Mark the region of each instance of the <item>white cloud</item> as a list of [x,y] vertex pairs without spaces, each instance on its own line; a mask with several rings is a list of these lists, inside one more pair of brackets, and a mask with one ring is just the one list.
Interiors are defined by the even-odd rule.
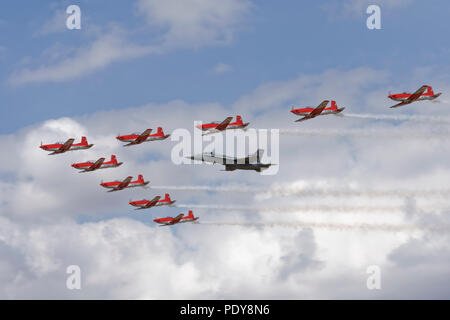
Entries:
[[[125,149],[113,138],[117,135],[162,125],[167,132],[182,126],[192,130],[193,120],[215,120],[231,112],[217,103],[190,104],[180,101],[172,101],[165,104],[150,104],[140,107],[93,114],[78,118],[53,119],[7,136],[0,136],[0,148],[7,151],[0,159],[0,296],[6,298],[285,298],[448,298],[448,293],[436,285],[448,282],[449,243],[447,234],[363,231],[292,227],[252,227],[201,225],[185,225],[172,228],[157,228],[151,220],[156,217],[174,215],[185,209],[160,208],[137,213],[128,206],[128,200],[154,196],[163,192],[159,190],[125,190],[115,194],[104,192],[98,182],[141,173],[155,185],[247,184],[269,189],[273,185],[302,186],[307,189],[321,184],[340,191],[350,185],[357,189],[442,189],[448,187],[450,172],[445,164],[450,162],[448,141],[383,138],[315,137],[282,136],[280,142],[280,170],[276,176],[261,176],[253,172],[222,172],[218,166],[175,166],[170,161],[171,141],[156,142]],[[391,79],[387,72],[369,69],[326,71],[317,75],[302,75],[292,80],[262,85],[233,104],[253,128],[269,127],[346,130],[352,128],[376,130],[423,130],[436,135],[445,128],[434,124],[398,123],[328,116],[297,124],[289,110],[288,103],[311,104],[323,98],[335,97],[351,112],[387,112],[386,84]],[[305,194],[262,198],[248,193],[210,193],[202,191],[172,191],[170,195],[180,203],[195,203],[262,206],[310,205],[315,210],[246,212],[199,209],[194,211],[204,222],[223,222],[294,223],[299,221],[334,224],[424,224],[448,225],[446,199],[418,195],[413,206],[397,196],[318,196]],[[51,156],[39,149],[40,141],[47,143],[85,135],[95,146],[89,150]],[[70,167],[70,163],[115,154],[124,165],[116,169],[80,174]],[[82,269],[82,291],[65,290],[65,267],[77,263]],[[375,264],[382,268],[382,291],[366,290],[366,267]],[[394,112],[417,113],[438,110],[441,116],[450,116],[450,111],[431,103],[421,102]],[[330,212],[319,208],[324,205],[339,207],[360,207],[360,210]],[[374,212],[363,208],[369,207],[398,206],[401,210]],[[436,199],[444,203],[441,210],[423,210],[422,206],[437,205]],[[171,110],[177,117],[168,117],[160,110]],[[438,89],[445,92],[450,90],[448,84]]]
[[114,62],[138,57],[149,53],[153,50],[149,47],[132,44],[125,40],[123,32],[119,30],[101,36],[88,46],[79,49],[72,55],[52,65],[43,66],[33,69],[24,69],[17,71],[10,76],[9,80],[12,84],[16,85],[28,83],[48,81],[53,82],[64,81],[77,78],[93,72],[99,69],[104,68]]
[[65,11],[66,10],[56,10],[51,18],[44,22],[44,23],[41,27],[36,30],[35,35],[43,36],[62,32],[67,31],[66,22],[66,20],[68,16]]
[[[15,85],[30,83],[67,81],[88,75],[113,63],[127,60],[153,53],[163,53],[178,48],[199,48],[204,46],[228,44],[231,40],[243,18],[250,8],[250,2],[246,0],[237,0],[213,1],[207,0],[171,1],[138,0],[137,4],[138,12],[146,16],[148,22],[152,27],[156,26],[161,32],[161,37],[145,45],[136,44],[128,39],[130,33],[115,26],[109,31],[96,32],[100,34],[93,42],[79,49],[65,48],[60,45],[49,48],[44,52],[50,52],[52,57],[58,57],[55,63],[52,59],[48,59],[46,64],[42,63],[38,67],[17,69],[9,78],[9,82]],[[46,22],[36,34],[43,35],[59,32],[66,25],[60,26],[64,12],[57,11],[52,19]],[[60,57],[63,53],[66,57]]]
[[213,67],[212,71],[215,74],[221,75],[220,74],[228,73],[233,71],[233,67],[230,65],[224,63],[220,63]]
[[151,0],[138,0],[137,4],[139,12],[145,15],[149,24],[161,28],[165,31],[162,37],[162,46],[166,48],[180,47],[197,48],[207,45],[217,45],[229,43],[232,39],[237,27],[245,14],[249,11],[251,4],[249,0],[189,0],[183,1],[169,0],[165,1]]
[[[316,106],[326,99],[334,99],[342,106],[357,103],[369,94],[360,95],[361,90],[370,85],[379,85],[386,81],[389,74],[385,71],[380,71],[369,68],[358,68],[347,71],[345,70],[328,70],[321,74],[313,76],[307,75],[301,75],[296,78],[284,81],[266,83],[258,87],[252,92],[239,98],[234,104],[233,108],[236,110],[247,110],[252,111],[269,109],[274,107],[288,106],[294,104],[312,105]],[[346,78],[345,82],[341,81],[340,78]]]

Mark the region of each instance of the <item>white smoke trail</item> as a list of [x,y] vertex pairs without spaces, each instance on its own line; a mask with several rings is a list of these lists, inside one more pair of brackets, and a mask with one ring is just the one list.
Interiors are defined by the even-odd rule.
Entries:
[[[326,212],[353,213],[353,212],[376,213],[384,212],[385,213],[405,213],[406,206],[397,205],[385,206],[365,206],[361,205],[347,206],[325,205],[302,205],[280,206],[254,206],[250,205],[246,206],[212,205],[207,204],[179,204],[174,207],[189,209],[204,209],[226,211],[248,211],[271,212]],[[423,206],[419,207],[423,210],[432,211],[441,209],[449,205],[445,204],[440,204],[442,205]]]
[[334,231],[344,231],[383,232],[419,232],[424,231],[442,233],[446,233],[450,230],[449,226],[424,226],[406,225],[384,224],[369,224],[365,223],[353,224],[331,223],[297,222],[262,222],[261,223],[255,222],[200,222],[196,225],[215,226],[227,226],[250,227],[272,227],[295,228],[301,228],[326,229]]
[[239,185],[231,186],[209,186],[205,185],[199,186],[201,185],[175,186],[171,186],[165,185],[167,186],[149,186],[150,189],[161,190],[169,190],[192,191],[197,191],[220,192],[242,192],[249,193],[260,192],[264,192],[267,188],[259,188],[248,186],[237,186]]
[[430,102],[435,103],[450,104],[450,100],[446,100],[438,99],[437,100],[433,100]]
[[445,131],[433,132],[424,132],[412,131],[406,132],[403,130],[381,129],[370,129],[366,128],[356,129],[341,129],[335,130],[327,129],[323,130],[307,129],[299,129],[280,129],[279,133],[281,135],[321,137],[341,137],[364,138],[381,138],[390,139],[394,138],[399,139],[407,139],[426,140],[435,139],[444,140],[450,138],[450,132]]
[[450,119],[446,118],[432,117],[428,116],[414,115],[401,115],[371,114],[362,114],[346,113],[341,115],[350,118],[368,119],[379,120],[405,121],[420,122],[424,123],[445,124],[450,124]]
[[244,186],[246,185],[236,186],[210,186],[206,185],[176,186],[165,185],[161,186],[150,186],[149,189],[160,190],[204,191],[212,192],[251,193],[264,197],[281,196],[302,196],[309,197],[313,196],[328,197],[339,197],[343,196],[352,197],[398,197],[405,198],[409,197],[426,198],[442,197],[446,198],[450,196],[450,189],[374,189],[352,188],[344,186],[320,186],[294,185],[262,187]]
[[313,186],[308,187],[291,185],[292,186],[272,186],[260,195],[268,197],[275,196],[310,196],[333,197],[340,197],[344,196],[351,197],[367,197],[371,198],[376,197],[394,197],[407,198],[414,197],[419,198],[442,197],[447,198],[450,194],[450,189],[374,189],[352,188],[343,186],[337,187]]

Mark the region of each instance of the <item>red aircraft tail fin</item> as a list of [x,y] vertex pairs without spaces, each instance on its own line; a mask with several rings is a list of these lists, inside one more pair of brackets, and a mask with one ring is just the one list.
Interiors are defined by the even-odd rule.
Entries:
[[236,122],[238,125],[242,125],[243,124],[242,117],[239,115],[237,115],[236,118]]
[[336,105],[336,101],[332,100],[331,102],[331,106],[330,106],[329,110],[337,110],[338,108],[337,103]]
[[157,135],[163,136],[164,134],[162,127],[158,127],[157,130]]
[[81,140],[81,144],[84,145],[88,145],[88,142],[85,136],[82,136]]
[[170,196],[167,192],[165,195],[165,196],[164,200],[168,202],[170,202],[171,201]]
[[427,95],[434,96],[434,92],[431,86],[427,86],[427,92],[426,90],[425,95]]
[[141,175],[138,175],[138,181],[137,179],[138,183],[144,183],[144,180],[143,175],[139,174]]
[[193,219],[194,217],[192,210],[190,210],[189,209],[187,218]]
[[117,160],[115,155],[111,155],[111,157],[110,161],[115,164],[117,164]]

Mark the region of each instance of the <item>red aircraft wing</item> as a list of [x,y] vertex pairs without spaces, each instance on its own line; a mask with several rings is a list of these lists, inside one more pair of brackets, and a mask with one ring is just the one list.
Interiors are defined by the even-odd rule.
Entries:
[[148,201],[150,202],[146,204],[145,207],[145,208],[149,208],[155,206],[161,197],[159,196],[155,196],[152,200]]
[[148,138],[151,133],[152,129],[146,129],[141,135],[140,134],[133,143],[140,143],[144,141]]
[[85,171],[93,171],[101,167],[101,166],[105,160],[105,158],[101,158],[99,159],[88,168],[85,169]]
[[172,225],[180,222],[184,215],[185,214],[180,214],[174,218],[172,219],[174,220],[170,221],[170,225],[171,223]]
[[407,99],[408,101],[412,102],[416,100],[426,91],[428,87],[425,85],[424,85],[421,87],[415,92]]
[[329,101],[330,100],[324,100],[319,106],[312,110],[309,114],[304,117],[297,120],[294,122],[298,122],[313,118],[321,114],[323,110],[324,110]]
[[233,117],[227,117],[224,121],[219,124],[215,129],[221,131],[225,129],[226,129],[226,128],[229,124],[232,121]]
[[120,190],[127,187],[131,181],[132,179],[132,177],[130,176],[126,178],[114,189],[116,190]]
[[52,153],[63,153],[69,150],[73,144],[75,139],[71,138],[72,139],[69,139],[57,150]]
[[390,107],[391,108],[396,108],[401,106],[406,105],[412,102],[409,102],[411,101],[406,100],[404,101],[403,101],[395,105]]
[[415,92],[408,97],[408,98],[401,102],[395,105],[390,107],[391,108],[396,108],[404,105],[409,104],[415,101],[419,98],[420,98],[423,93],[427,90],[428,86],[424,85],[421,87]]
[[329,101],[328,100],[324,100],[321,104],[312,111],[311,110],[310,116],[315,116],[320,115],[325,108]]

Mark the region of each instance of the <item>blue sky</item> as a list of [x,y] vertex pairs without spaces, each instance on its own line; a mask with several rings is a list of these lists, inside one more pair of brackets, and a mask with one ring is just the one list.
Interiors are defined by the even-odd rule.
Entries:
[[[87,46],[95,39],[97,28],[106,33],[113,24],[127,31],[130,42],[146,45],[154,43],[164,28],[145,25],[145,17],[138,13],[134,2],[125,2],[111,6],[109,1],[91,1],[38,1],[2,1],[0,32],[0,62],[2,69],[0,123],[0,133],[11,133],[21,128],[47,119],[65,116],[76,116],[103,110],[120,109],[152,102],[161,103],[179,99],[194,103],[208,101],[229,105],[241,96],[265,82],[291,79],[301,74],[315,74],[331,68],[349,69],[362,66],[388,70],[398,75],[399,83],[392,83],[393,88],[399,87],[401,81],[409,76],[413,68],[434,66],[441,73],[448,72],[448,11],[450,4],[444,0],[427,3],[418,1],[394,6],[382,5],[382,30],[367,30],[365,22],[367,15],[363,12],[346,11],[332,1],[284,1],[282,5],[272,1],[263,1],[253,5],[239,23],[231,41],[223,45],[206,45],[200,48],[175,48],[163,54],[149,54],[112,63],[105,67],[75,79],[53,82],[42,81],[12,85],[10,76],[25,66],[31,69],[60,62],[59,56],[53,59],[43,53],[51,53],[55,47],[62,51]],[[73,3],[79,4],[82,11],[82,30],[67,30],[62,26],[59,32],[39,34],[39,30],[59,11]],[[232,71],[222,74],[215,74],[211,71],[219,62],[231,66]]]
[[[3,151],[0,162],[0,298],[203,299],[322,299],[433,298],[448,299],[450,284],[450,208],[449,195],[450,131],[450,93],[448,1],[388,0],[270,1],[233,0],[31,1],[2,1],[0,5],[0,146]],[[176,128],[192,133],[194,120],[220,120],[240,113],[251,128],[280,128],[279,143],[266,148],[265,154],[276,155],[277,172],[273,176],[244,171],[225,172],[219,165],[177,165],[173,156]],[[299,123],[290,111],[291,104],[313,106],[331,98],[344,108],[343,117],[325,116]],[[436,102],[422,101],[392,110],[388,91],[412,91],[427,83],[443,95]],[[48,143],[73,137],[78,141],[85,134],[94,148],[50,157],[38,147],[41,142]],[[172,138],[126,148],[113,137],[159,126]],[[70,164],[113,154],[125,165],[80,175]],[[150,189],[135,188],[109,194],[98,184],[140,174],[150,181]],[[162,195],[167,191],[179,207],[135,211],[127,202]],[[157,217],[174,216],[192,208],[201,223],[160,229],[152,220]],[[82,267],[83,289],[76,291],[65,288],[66,266],[74,264]],[[66,30],[66,6],[79,4],[82,14],[82,30]],[[366,287],[367,267],[373,265],[382,268],[382,290],[370,290]],[[381,30],[366,29],[368,3],[381,5]],[[437,233],[428,227],[441,227],[447,232]]]

